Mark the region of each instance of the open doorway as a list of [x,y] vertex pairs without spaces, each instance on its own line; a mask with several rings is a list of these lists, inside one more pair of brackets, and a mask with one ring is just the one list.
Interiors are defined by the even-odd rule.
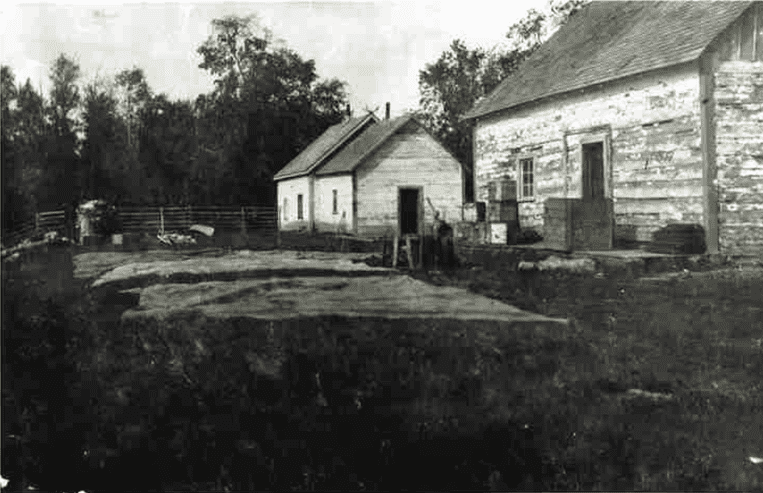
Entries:
[[608,250],[613,247],[614,225],[614,213],[612,200],[608,197],[607,184],[608,170],[606,137],[581,143],[582,165],[582,199],[574,214],[575,248],[582,250]]
[[582,196],[584,200],[599,200],[605,198],[604,171],[604,150],[603,142],[593,142],[595,143],[583,144],[582,150],[583,164]]
[[420,210],[420,189],[416,188],[400,188],[398,201],[399,207],[399,227],[401,235],[412,234],[420,234],[419,228]]

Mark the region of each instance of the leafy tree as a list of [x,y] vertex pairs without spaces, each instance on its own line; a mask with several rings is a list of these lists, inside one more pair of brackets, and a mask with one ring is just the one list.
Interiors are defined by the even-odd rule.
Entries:
[[196,171],[209,170],[212,162],[229,163],[224,173],[217,173],[213,196],[224,196],[235,202],[249,202],[272,203],[274,199],[272,176],[301,150],[330,125],[341,120],[346,102],[345,84],[337,80],[318,80],[314,60],[306,60],[279,41],[253,16],[245,17],[230,16],[212,21],[214,32],[197,50],[203,59],[199,67],[208,70],[215,78],[215,91],[197,99],[195,105],[198,120],[199,156],[205,163],[196,167]]
[[189,191],[191,171],[196,149],[194,105],[189,101],[171,101],[163,94],[150,98],[143,112],[140,151],[140,159],[144,169],[148,187],[148,192],[157,202],[188,203],[190,199]]
[[49,75],[52,85],[50,94],[51,104],[50,108],[53,121],[53,125],[56,135],[61,136],[67,135],[75,131],[74,122],[70,117],[71,112],[76,109],[80,101],[79,89],[76,84],[80,74],[79,63],[62,53],[54,62]]
[[47,141],[43,186],[45,191],[41,194],[41,202],[45,208],[57,207],[62,204],[69,203],[80,194],[80,183],[81,177],[78,169],[79,155],[79,143],[75,132],[77,128],[73,113],[80,105],[80,95],[77,82],[80,76],[80,68],[77,62],[61,53],[54,63],[49,74],[51,84],[49,112],[52,124],[52,138]]
[[134,66],[132,69],[127,69],[120,72],[116,75],[115,80],[119,101],[119,108],[126,121],[127,141],[128,148],[134,153],[137,149],[137,140],[135,137],[140,120],[138,115],[142,112],[148,103],[151,97],[151,92],[144,73],[143,69]]
[[114,84],[102,79],[96,79],[84,87],[82,120],[84,125],[84,142],[82,160],[85,171],[84,189],[88,198],[98,198],[115,199],[129,193],[129,175],[127,162],[130,157],[126,125],[118,110],[118,101]]
[[423,122],[467,168],[465,200],[473,200],[472,147],[472,123],[461,120],[461,116],[473,106],[475,102],[489,93],[508,75],[518,68],[521,63],[549,36],[588,0],[550,0],[547,13],[532,9],[519,21],[510,27],[506,35],[508,48],[495,47],[489,50],[480,48],[470,49],[460,40],[454,40],[447,51],[443,52],[436,62],[427,65],[419,73],[420,101],[418,115]]

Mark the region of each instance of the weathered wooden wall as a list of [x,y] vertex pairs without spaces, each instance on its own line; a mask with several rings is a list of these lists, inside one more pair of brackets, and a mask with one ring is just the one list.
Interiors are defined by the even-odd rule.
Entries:
[[486,117],[476,123],[474,152],[476,201],[487,201],[487,182],[504,177],[516,179],[516,168],[519,157],[533,156],[535,160],[535,199],[520,203],[520,222],[523,227],[543,228],[543,203],[547,197],[579,198],[582,192],[581,143],[600,136],[610,140],[609,167],[605,169],[605,181],[614,204],[616,240],[649,241],[653,231],[671,222],[702,223],[702,163],[700,127],[699,74],[696,62],[639,75],[600,87],[550,98],[539,103]]
[[[278,204],[280,211],[279,226],[281,230],[292,230],[308,228],[309,222],[309,206],[310,202],[309,191],[309,176],[300,177],[283,180],[277,183],[277,190]],[[297,208],[298,202],[297,198],[299,194],[303,194],[303,219],[298,221],[298,215]],[[287,205],[284,210],[284,199],[287,198]]]
[[[332,176],[317,176],[315,183],[315,213],[316,231],[335,232],[342,230],[346,232],[351,232],[353,221],[353,203],[352,174]],[[333,190],[337,190],[337,212],[333,213]]]
[[398,187],[423,187],[421,202],[424,208],[424,223],[429,226],[433,219],[433,212],[425,200],[430,199],[434,207],[441,211],[442,219],[453,224],[460,220],[462,201],[462,173],[460,165],[449,153],[415,122],[411,122],[392,137],[356,170],[357,196],[358,203],[357,214],[358,235],[381,235],[394,233],[398,227]]
[[763,250],[763,62],[730,61],[718,64],[714,75],[715,99],[717,187],[719,202],[719,236],[721,253],[745,255],[759,255]]

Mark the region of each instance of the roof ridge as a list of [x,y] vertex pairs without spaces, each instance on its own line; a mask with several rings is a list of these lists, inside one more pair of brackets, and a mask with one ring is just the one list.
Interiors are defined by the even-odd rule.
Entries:
[[651,71],[678,65],[699,58],[716,37],[726,29],[755,2],[749,1],[724,2],[703,0],[665,1],[633,0],[626,2],[610,0],[591,2],[573,16],[487,95],[474,103],[461,119],[472,119],[549,97]]
[[[329,127],[283,167],[279,172],[274,175],[274,180],[279,180],[307,175],[321,165],[344,144],[353,140],[349,140],[354,135],[356,139],[358,135],[357,130],[370,121],[372,125],[378,124],[378,119],[372,112],[360,117],[352,117]],[[289,167],[294,163],[298,163],[300,159],[304,159],[312,151],[321,146],[321,140],[326,138],[333,131],[338,131],[341,127],[348,126],[349,123],[349,128],[336,137],[336,141],[327,148],[322,151],[319,156],[312,158],[305,169],[301,169],[289,171]]]

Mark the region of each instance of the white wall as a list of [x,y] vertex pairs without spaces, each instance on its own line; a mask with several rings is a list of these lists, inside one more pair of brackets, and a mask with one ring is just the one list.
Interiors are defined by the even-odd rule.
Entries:
[[549,98],[540,102],[478,119],[474,135],[475,195],[477,201],[487,201],[488,182],[502,178],[516,179],[517,156],[531,155],[535,160],[535,199],[519,204],[520,222],[523,227],[543,227],[544,200],[548,197],[581,197],[581,139],[592,134],[609,133],[611,164],[609,180],[612,188],[617,227],[623,237],[634,234],[638,241],[649,240],[652,232],[670,222],[702,223],[702,165],[700,125],[699,72],[697,64],[691,63],[632,77],[603,86]]
[[[278,182],[277,187],[277,192],[279,212],[279,225],[281,230],[292,230],[308,228],[309,218],[309,206],[310,202],[309,191],[309,178],[307,176],[283,180]],[[303,220],[298,220],[298,214],[297,207],[299,194],[303,194]],[[288,200],[284,209],[284,199]]]
[[[351,174],[332,176],[317,176],[314,189],[316,194],[315,201],[316,210],[315,214],[316,230],[324,232],[335,232],[343,230],[348,233],[352,232],[353,220],[353,201],[352,178]],[[333,212],[333,190],[337,190],[337,213]]]
[[358,234],[375,235],[394,234],[398,227],[398,187],[423,187],[421,202],[424,209],[424,228],[428,227],[433,220],[433,212],[426,199],[430,199],[434,207],[442,213],[441,219],[452,224],[461,220],[462,194],[462,170],[459,163],[425,131],[413,123],[409,123],[400,133],[389,138],[386,143],[357,170],[358,204],[357,218]]

